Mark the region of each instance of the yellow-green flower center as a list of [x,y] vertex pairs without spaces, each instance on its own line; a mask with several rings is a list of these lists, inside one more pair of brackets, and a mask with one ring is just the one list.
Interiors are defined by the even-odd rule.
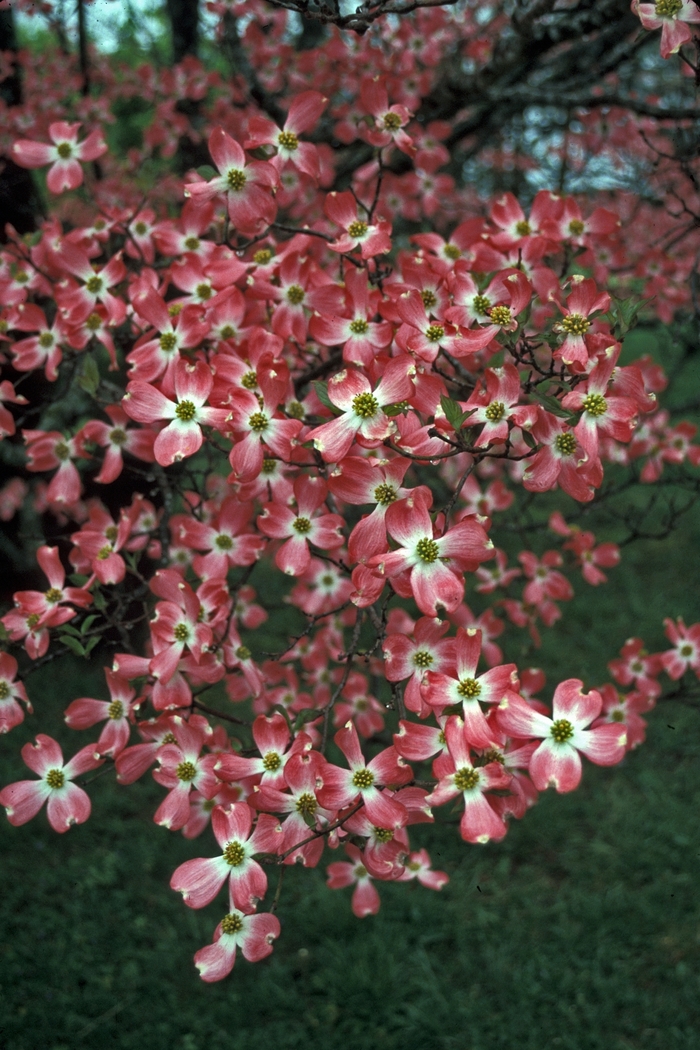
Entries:
[[190,422],[195,418],[196,412],[196,406],[190,400],[185,400],[178,404],[175,411],[177,418],[184,422]]
[[351,222],[347,229],[349,236],[354,239],[358,239],[364,236],[367,232],[368,228],[368,224],[363,221],[358,219]]
[[438,301],[436,294],[430,289],[424,289],[421,293],[421,298],[426,309],[430,309],[436,305]]
[[232,841],[227,843],[223,851],[223,857],[227,864],[232,867],[236,867],[241,865],[245,859],[245,850],[242,844],[237,841]]
[[515,227],[516,231],[519,237],[523,237],[529,235],[531,232],[531,228],[529,222],[526,220],[522,220],[517,222]]
[[562,319],[561,326],[568,334],[579,335],[584,335],[590,327],[590,321],[581,315],[573,313]]
[[195,292],[198,298],[205,301],[211,297],[212,293],[211,285],[205,282],[197,284]]
[[464,792],[474,789],[479,784],[479,774],[476,769],[465,767],[458,770],[454,775],[454,783],[458,790]]
[[486,316],[491,308],[491,301],[486,295],[478,294],[473,298],[473,308],[475,312]]
[[174,350],[177,344],[177,340],[175,334],[171,332],[162,334],[159,341],[161,350],[168,352]]
[[416,546],[416,553],[421,560],[426,563],[433,563],[438,559],[439,553],[439,543],[433,539],[427,538],[420,539]]
[[233,541],[231,537],[225,534],[219,534],[215,540],[215,545],[219,550],[224,551],[231,550],[233,546]]
[[242,661],[250,659],[252,655],[251,651],[245,646],[241,644],[236,650],[235,654],[238,659]]
[[38,340],[39,344],[43,349],[47,349],[51,347],[54,343],[54,338],[51,332],[46,331],[41,333]]
[[273,252],[269,249],[260,249],[254,253],[253,260],[257,265],[265,265],[270,262]]
[[255,432],[260,433],[267,429],[269,422],[268,418],[264,412],[256,412],[249,417],[248,424],[251,430]]
[[296,801],[296,810],[303,815],[313,815],[317,811],[318,803],[314,795],[308,792],[305,792],[300,795]]
[[99,314],[93,311],[88,317],[85,324],[89,331],[96,332],[102,325],[103,321]]
[[184,245],[187,250],[192,251],[196,251],[200,246],[200,242],[199,238],[195,236],[190,236],[184,241]]
[[72,155],[72,148],[70,144],[66,142],[62,142],[56,147],[59,157],[64,160],[69,159]]
[[305,517],[297,517],[292,524],[293,530],[302,535],[306,534],[311,531],[312,525],[311,521]]
[[184,782],[191,782],[196,776],[196,766],[190,761],[187,760],[180,762],[176,768],[176,774],[179,779]]
[[188,626],[184,623],[180,623],[175,626],[173,633],[175,640],[179,642],[186,642],[189,638],[190,632]]
[[431,666],[435,660],[433,656],[428,650],[419,650],[413,654],[413,661],[414,665],[420,668],[427,668]]
[[121,719],[124,715],[124,706],[121,700],[114,700],[109,704],[108,711],[108,717],[112,720],[116,720]]
[[58,442],[54,447],[54,452],[56,456],[59,460],[64,461],[68,459],[70,454],[70,450],[68,446],[65,442]]
[[229,913],[222,919],[221,924],[222,934],[233,935],[242,931],[243,927],[243,919],[239,914],[233,913]]
[[59,602],[62,598],[63,594],[62,590],[55,588],[50,588],[45,592],[44,596],[49,604],[55,604]]
[[438,324],[428,326],[426,330],[425,335],[428,340],[432,342],[439,342],[444,337],[445,331],[443,326]]
[[505,414],[505,406],[503,402],[493,401],[487,408],[485,412],[486,418],[491,422],[498,422],[502,420]]
[[262,760],[264,769],[267,771],[273,772],[279,769],[282,763],[280,755],[277,752],[271,751],[265,754]]
[[564,743],[571,739],[574,734],[574,728],[570,721],[566,719],[559,719],[554,722],[551,728],[550,733],[555,742],[559,744]]
[[355,771],[353,775],[352,782],[353,786],[359,789],[367,789],[373,786],[374,782],[374,775],[368,768],[363,768]]
[[585,226],[583,221],[579,219],[575,219],[570,221],[569,226],[569,232],[574,236],[580,236],[584,231]]
[[248,390],[253,390],[257,388],[258,384],[258,380],[256,372],[251,370],[245,373],[241,378],[241,385]]
[[355,396],[352,403],[354,413],[364,419],[372,418],[377,412],[379,407],[377,399],[370,393],[365,392]]
[[102,278],[97,275],[93,275],[86,283],[86,289],[92,294],[97,294],[102,290],[103,286]]
[[457,692],[462,698],[471,700],[479,697],[481,693],[481,686],[478,681],[473,678],[461,679],[457,687]]
[[558,434],[555,440],[554,445],[557,451],[563,456],[570,456],[574,454],[576,447],[576,442],[574,436],[568,433]]
[[657,17],[664,18],[673,18],[677,16],[682,9],[683,4],[681,0],[658,0],[655,4],[655,13]]
[[591,393],[586,396],[582,402],[582,406],[589,415],[596,417],[603,415],[607,410],[607,402],[604,396],[599,393]]
[[117,427],[109,432],[109,438],[110,442],[118,446],[125,444],[127,440],[127,432],[122,428]]
[[512,324],[512,316],[510,307],[506,306],[496,306],[491,309],[490,318],[493,323],[503,327]]
[[237,169],[230,169],[227,174],[227,182],[231,190],[236,191],[241,191],[246,184],[247,180],[245,173],[241,170]]
[[387,130],[394,131],[398,130],[401,126],[402,123],[401,118],[397,113],[389,112],[384,115],[383,120],[384,125]]
[[299,141],[297,136],[294,132],[288,131],[281,131],[278,136],[278,142],[280,146],[289,151],[294,151],[298,149]]
[[7,699],[10,695],[10,688],[7,682],[3,680],[0,680],[0,701]]
[[368,331],[369,325],[367,321],[363,319],[356,319],[350,322],[349,329],[355,335],[360,335],[364,334]]
[[45,779],[50,788],[55,789],[59,789],[63,787],[65,783],[65,776],[62,770],[54,768],[48,771],[45,777]]
[[382,483],[374,489],[374,497],[377,502],[382,505],[388,505],[397,500],[397,494],[395,488],[389,484],[385,483]]
[[297,284],[293,284],[288,289],[286,295],[288,302],[294,305],[300,305],[305,300],[305,292],[303,288]]

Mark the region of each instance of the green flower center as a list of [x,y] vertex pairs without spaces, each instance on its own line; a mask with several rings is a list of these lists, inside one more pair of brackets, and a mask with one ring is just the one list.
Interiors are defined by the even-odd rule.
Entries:
[[363,335],[368,331],[369,325],[367,321],[363,319],[356,319],[350,322],[349,329],[355,335]]
[[102,278],[97,275],[93,275],[86,283],[86,289],[92,294],[97,294],[102,290],[103,286]]
[[66,142],[61,142],[57,147],[57,152],[60,158],[64,160],[69,159],[72,155],[72,148],[70,144]]
[[242,661],[250,659],[252,655],[251,651],[245,646],[241,645],[236,650],[235,654],[238,659]]
[[416,544],[416,554],[422,561],[429,564],[434,562],[438,559],[439,553],[439,543],[433,539],[427,538],[423,538]]
[[682,9],[682,0],[658,0],[655,4],[655,12],[657,17],[666,18],[674,18]]
[[305,292],[303,288],[296,284],[292,284],[287,290],[286,296],[289,303],[293,305],[300,305],[305,300]]
[[461,679],[457,687],[457,692],[462,698],[471,700],[480,696],[481,692],[481,687],[477,680],[473,678]]
[[7,699],[10,695],[10,688],[7,682],[3,680],[4,681],[0,681],[0,701]]
[[239,914],[229,913],[222,919],[221,924],[222,933],[230,935],[236,934],[242,931],[243,927],[243,922],[242,918]]
[[215,545],[219,550],[226,551],[233,549],[233,541],[231,537],[225,534],[219,534],[215,540]]
[[254,253],[253,260],[257,265],[265,265],[270,262],[272,255],[272,251],[269,249],[260,249]]
[[586,396],[582,403],[582,408],[592,416],[598,417],[604,414],[607,410],[607,402],[604,396],[598,393],[591,393]]
[[289,151],[294,151],[298,149],[299,143],[297,135],[290,131],[281,131],[278,136],[278,142],[280,146]]
[[250,390],[256,389],[258,385],[258,381],[256,372],[251,370],[245,373],[241,378],[241,384],[245,389]]
[[54,768],[49,770],[46,775],[45,779],[50,788],[55,789],[59,789],[63,787],[65,783],[65,776],[62,770]]
[[118,529],[116,525],[111,525],[113,526],[108,526],[105,530],[105,536],[110,543],[114,543],[118,536]]
[[187,238],[184,242],[185,248],[191,251],[196,251],[200,246],[200,242],[199,238],[195,236],[192,236]]
[[436,305],[438,301],[436,294],[431,289],[424,289],[421,293],[421,298],[426,309],[430,309]]
[[102,319],[98,313],[94,312],[88,316],[85,324],[89,331],[95,332],[95,331],[99,330],[102,325]]
[[245,859],[245,850],[241,843],[237,841],[228,842],[223,851],[223,857],[227,864],[232,867],[236,867],[241,865]]
[[159,342],[161,350],[168,352],[174,350],[177,344],[177,340],[175,335],[172,331],[161,335]]
[[583,221],[579,219],[575,219],[570,221],[568,229],[570,233],[574,236],[580,236],[584,231],[585,226]]
[[124,715],[124,706],[121,700],[113,700],[108,707],[108,717],[112,720],[116,720],[121,719]]
[[444,246],[443,252],[445,256],[450,259],[454,261],[458,259],[462,256],[462,253],[458,246],[449,243]]
[[305,410],[303,405],[297,401],[291,401],[287,408],[287,414],[290,418],[302,420],[305,416]]
[[97,556],[98,560],[106,560],[110,556],[114,549],[111,544],[107,544],[98,551]]
[[41,619],[40,615],[36,613],[31,613],[26,619],[27,626],[31,631],[35,628]]
[[180,623],[175,626],[173,633],[175,640],[179,642],[185,642],[188,640],[190,632],[188,626],[184,623]]
[[245,173],[241,170],[237,169],[231,169],[227,174],[227,180],[229,188],[234,191],[241,191],[246,184],[247,180]]
[[388,505],[397,500],[397,494],[395,488],[391,485],[386,483],[382,483],[374,489],[374,497],[377,502],[382,505]]
[[473,298],[473,308],[475,312],[486,316],[491,308],[491,301],[486,295],[478,294]]
[[419,650],[413,654],[413,663],[416,667],[423,668],[428,668],[434,663],[434,657],[428,650]]
[[402,122],[400,117],[397,113],[389,112],[384,115],[383,120],[384,125],[387,130],[394,131],[398,130],[401,126]]
[[70,452],[68,445],[64,442],[60,442],[55,445],[54,450],[55,455],[59,460],[64,461],[69,458]]
[[317,811],[318,803],[314,795],[308,792],[305,792],[300,795],[296,801],[296,811],[304,815],[313,815]]
[[140,221],[135,224],[134,230],[137,235],[142,236],[146,234],[148,230],[147,225],[142,221]]
[[454,774],[454,783],[458,790],[464,792],[474,789],[479,784],[479,774],[477,770],[465,766]]
[[355,396],[352,403],[354,413],[364,419],[372,418],[377,413],[379,406],[377,399],[370,393],[365,392]]
[[110,442],[118,446],[124,445],[127,440],[127,432],[122,428],[115,428],[109,432],[109,438]]
[[38,340],[39,344],[43,349],[47,349],[51,347],[54,343],[54,337],[50,332],[46,331],[41,333]]
[[196,285],[196,294],[199,299],[207,301],[211,297],[212,293],[212,289],[210,284],[203,282]]
[[510,307],[506,306],[496,306],[491,309],[490,318],[493,323],[503,327],[512,323],[512,316]]
[[388,843],[394,836],[393,829],[389,829],[380,827],[373,827],[373,833],[376,840],[381,843]]
[[353,786],[359,789],[367,789],[373,786],[374,782],[374,775],[368,768],[363,768],[355,771],[353,775],[352,782]]
[[559,719],[553,723],[550,732],[551,736],[557,744],[561,744],[566,742],[572,738],[574,734],[574,728],[570,721],[563,719]]
[[516,223],[515,230],[519,237],[523,237],[529,235],[531,232],[531,228],[529,222],[526,220],[522,220]]
[[438,324],[432,324],[426,330],[425,335],[428,340],[432,342],[439,342],[444,337],[445,331],[443,326]]
[[268,475],[275,473],[277,461],[272,458],[264,458],[262,466],[262,473]]
[[270,751],[265,754],[262,760],[264,769],[267,771],[273,772],[279,769],[282,763],[280,755],[276,752]]
[[562,319],[561,326],[568,334],[579,335],[584,335],[590,327],[590,321],[586,318],[579,314],[571,314]]
[[255,432],[260,433],[267,429],[269,422],[268,418],[264,412],[256,412],[249,417],[248,424],[251,430]]
[[59,602],[62,598],[63,594],[62,590],[55,588],[50,588],[45,592],[44,596],[46,600],[49,604],[55,604]]
[[349,236],[354,239],[358,239],[364,236],[368,230],[368,223],[358,219],[350,223],[347,229]]
[[176,774],[179,779],[184,782],[191,782],[196,776],[196,766],[190,761],[182,761],[176,768]]
[[486,409],[485,414],[487,419],[492,422],[498,422],[502,420],[505,414],[505,406],[503,402],[494,401]]
[[297,517],[292,524],[293,529],[299,534],[303,535],[311,531],[312,525],[311,521],[305,517]]
[[178,404],[175,411],[177,418],[184,422],[190,422],[195,418],[196,412],[196,406],[191,401],[185,400]]
[[570,456],[575,453],[576,443],[574,436],[569,433],[558,434],[555,440],[554,445],[557,451],[563,456]]
[[219,335],[221,340],[227,340],[232,338],[236,336],[236,331],[234,327],[230,325],[226,325],[221,328]]

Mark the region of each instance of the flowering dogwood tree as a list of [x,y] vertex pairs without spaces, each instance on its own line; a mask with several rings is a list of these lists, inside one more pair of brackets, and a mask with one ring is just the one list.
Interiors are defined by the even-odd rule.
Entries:
[[[353,887],[352,909],[361,918],[380,908],[379,882],[416,880],[436,891],[447,882],[420,843],[420,826],[457,807],[464,843],[500,841],[545,790],[574,791],[587,761],[612,767],[644,739],[645,716],[665,693],[698,695],[700,626],[665,620],[669,649],[652,654],[634,637],[610,663],[611,682],[583,684],[571,653],[571,677],[551,683],[526,657],[578,588],[604,585],[629,540],[648,533],[644,487],[671,475],[697,494],[700,453],[692,423],[671,418],[659,400],[668,382],[661,363],[632,353],[624,339],[638,318],[683,326],[697,309],[699,178],[690,146],[695,129],[693,26],[700,18],[694,3],[493,3],[378,0],[354,9],[286,0],[206,3],[228,71],[197,60],[197,4],[179,4],[189,19],[175,27],[176,65],[128,64],[88,46],[85,2],[77,2],[77,55],[61,3],[11,5],[48,21],[59,43],[38,65],[12,41],[2,55],[4,177],[33,170],[39,209],[7,224],[0,260],[0,460],[0,517],[15,545],[20,512],[31,514],[44,539],[27,547],[38,569],[7,596],[0,656],[0,734],[36,718],[36,742],[21,749],[34,777],[3,786],[0,800],[12,825],[24,825],[43,807],[57,833],[90,818],[89,771],[127,785],[150,772],[164,791],[153,822],[201,842],[170,881],[191,909],[221,898],[223,918],[194,960],[205,982],[226,977],[237,953],[254,962],[273,951],[284,865],[318,866],[329,856],[329,887]],[[64,721],[81,735],[68,761],[31,702],[33,670],[71,653],[105,665],[103,695],[71,699]],[[299,626],[275,654],[260,650],[254,632],[292,606]],[[118,114],[148,113],[136,142],[121,145]],[[670,503],[656,532],[669,533],[676,510]],[[595,535],[608,507],[609,536]]]

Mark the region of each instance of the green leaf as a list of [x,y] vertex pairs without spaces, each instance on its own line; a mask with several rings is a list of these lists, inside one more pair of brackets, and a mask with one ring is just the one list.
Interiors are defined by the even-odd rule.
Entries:
[[93,595],[93,601],[94,607],[100,611],[104,611],[106,608],[106,601],[104,596],[99,592],[95,592]]
[[441,399],[441,407],[446,418],[455,431],[459,431],[468,419],[477,409],[472,409],[464,411],[459,403],[442,394]]
[[92,396],[94,396],[99,386],[100,380],[99,370],[93,356],[87,356],[84,360],[82,372],[78,379],[78,385],[86,392]]
[[89,639],[85,647],[85,656],[87,656],[97,644],[100,639],[100,635],[96,635]]
[[81,634],[86,634],[94,622],[99,619],[99,615],[93,614],[85,618],[81,626]]
[[86,651],[80,642],[75,638],[67,634],[59,635],[59,641],[63,643],[63,644],[77,655],[83,657],[86,655]]
[[199,175],[206,180],[209,180],[218,176],[219,173],[210,165],[204,164],[206,165],[199,166],[196,170]]
[[532,396],[546,408],[550,412],[558,417],[568,420],[572,419],[572,413],[567,409],[562,406],[558,399],[550,395],[544,394],[535,389],[532,392]]
[[531,449],[537,448],[537,443],[535,439],[531,433],[525,429],[521,429],[522,438],[526,445]]
[[313,383],[314,390],[319,401],[325,406],[337,414],[339,410],[336,405],[333,404],[328,395],[327,382],[318,381]]
[[75,573],[70,575],[69,579],[71,583],[78,587],[83,587],[90,577],[82,574]]
[[64,631],[67,632],[73,636],[73,637],[80,638],[81,634],[80,630],[71,624],[65,624],[60,628]]
[[384,406],[383,409],[384,414],[390,417],[394,417],[404,413],[408,410],[408,401],[403,401],[393,404]]

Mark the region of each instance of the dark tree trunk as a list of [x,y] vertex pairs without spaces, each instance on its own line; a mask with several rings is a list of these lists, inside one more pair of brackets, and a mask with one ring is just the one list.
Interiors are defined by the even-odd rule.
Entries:
[[[41,211],[30,171],[20,168],[9,156],[0,156],[0,243],[6,240],[5,228],[7,223],[11,223],[19,233],[30,232],[36,228],[36,217]],[[13,17],[12,8],[0,10],[0,50],[16,53],[18,49]],[[22,89],[19,71],[15,65],[12,75],[0,82],[0,96],[8,106],[22,105]]]
[[197,55],[199,35],[199,5],[198,0],[166,0],[167,10],[171,25],[173,56],[174,64],[180,63],[187,55]]

